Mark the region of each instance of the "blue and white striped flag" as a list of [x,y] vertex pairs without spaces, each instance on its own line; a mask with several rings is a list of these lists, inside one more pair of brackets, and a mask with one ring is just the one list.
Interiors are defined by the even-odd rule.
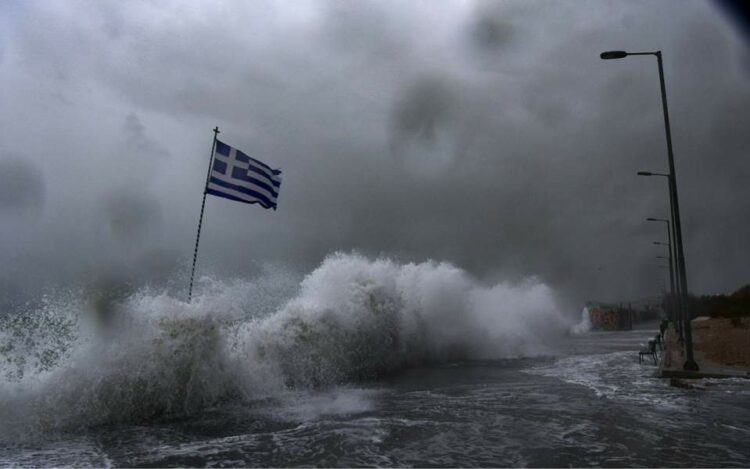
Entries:
[[272,208],[276,211],[278,193],[281,182],[281,171],[270,167],[258,160],[248,156],[241,151],[227,145],[217,139],[212,168],[205,193],[246,203],[257,203],[267,209]]

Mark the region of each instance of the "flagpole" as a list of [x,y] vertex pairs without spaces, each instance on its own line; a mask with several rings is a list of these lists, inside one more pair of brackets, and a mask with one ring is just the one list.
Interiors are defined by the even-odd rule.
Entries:
[[213,129],[214,135],[211,150],[211,152],[206,181],[204,188],[200,214],[194,251],[190,280],[188,299],[188,303],[190,303],[192,298],[192,292],[195,268],[198,250],[205,204],[207,192],[206,193],[207,187],[210,177],[218,134],[220,133],[218,126]]

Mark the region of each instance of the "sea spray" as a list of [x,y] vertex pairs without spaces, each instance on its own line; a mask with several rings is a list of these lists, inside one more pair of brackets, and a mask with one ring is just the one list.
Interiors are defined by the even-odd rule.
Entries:
[[588,307],[584,307],[581,313],[581,320],[578,324],[574,325],[570,328],[570,332],[575,335],[583,334],[591,331],[592,326],[591,322],[590,313]]
[[78,336],[77,313],[81,304],[77,295],[59,293],[42,295],[36,303],[26,303],[18,306],[14,314],[0,314],[0,381],[15,382],[22,380],[26,377],[37,377],[54,368],[70,356],[72,345]]
[[[517,357],[548,353],[569,326],[555,305],[553,291],[533,278],[519,284],[485,286],[452,264],[433,262],[400,264],[388,259],[371,260],[356,254],[331,254],[297,286],[277,286],[287,280],[223,281],[204,279],[192,305],[166,294],[141,290],[115,304],[107,332],[83,327],[85,314],[78,315],[79,332],[65,345],[67,352],[51,369],[0,384],[0,429],[4,434],[19,429],[67,429],[104,423],[149,421],[156,418],[191,414],[228,400],[246,401],[271,396],[286,389],[334,385],[362,379],[370,379],[411,366],[465,359]],[[279,291],[295,291],[290,300],[280,301]],[[265,293],[275,299],[265,302]]]
[[[101,295],[72,292],[61,295],[67,301],[45,301],[39,309],[5,316],[0,332],[0,372],[6,379],[0,380],[0,437],[29,437],[52,430],[66,430],[106,423],[151,421],[155,418],[190,414],[227,399],[268,394],[269,388],[262,378],[244,379],[251,368],[235,361],[231,348],[235,344],[237,326],[272,313],[298,288],[298,276],[274,269],[253,281],[200,279],[201,293],[189,304],[172,296],[144,288],[102,308]],[[57,360],[48,361],[43,369],[22,360],[12,361],[1,351],[7,348],[18,350],[21,344],[29,356],[53,356],[50,350],[56,352]],[[65,325],[65,337],[58,335],[60,322]],[[17,325],[32,324],[27,330]],[[261,383],[258,389],[253,389],[252,383]],[[16,325],[11,329],[4,328],[8,324]],[[22,361],[22,373],[17,372]],[[102,320],[103,310],[108,318]]]

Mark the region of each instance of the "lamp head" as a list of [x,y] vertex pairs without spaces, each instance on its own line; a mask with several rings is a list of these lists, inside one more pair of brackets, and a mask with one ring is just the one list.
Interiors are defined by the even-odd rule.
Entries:
[[619,59],[624,58],[629,54],[625,51],[608,51],[600,53],[600,57],[601,59],[606,60]]

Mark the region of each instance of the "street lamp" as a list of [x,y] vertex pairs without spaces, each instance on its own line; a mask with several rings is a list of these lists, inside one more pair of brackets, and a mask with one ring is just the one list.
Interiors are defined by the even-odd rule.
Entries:
[[670,200],[672,208],[672,215],[675,234],[675,247],[677,255],[677,264],[678,268],[681,294],[681,303],[684,320],[686,359],[683,369],[695,371],[700,369],[694,359],[690,318],[688,307],[688,292],[686,272],[682,239],[677,186],[671,133],[662,60],[662,52],[658,51],[642,52],[608,51],[600,54],[600,58],[605,60],[620,59],[630,56],[641,55],[654,55],[657,59],[665,130],[668,156],[670,189]]
[[682,317],[678,299],[675,278],[675,271],[673,261],[673,254],[674,246],[673,233],[671,229],[671,225],[669,219],[659,218],[654,218],[650,217],[645,220],[655,222],[665,222],[667,226],[667,232],[670,243],[669,257],[657,256],[657,258],[661,258],[669,261],[669,267],[671,294],[670,305],[672,309],[672,313],[670,320],[676,323],[682,339],[682,328],[680,325],[680,318]]
[[[671,311],[669,315],[671,320],[673,320],[672,316],[674,315],[674,300],[675,296],[674,283],[674,279],[672,271],[672,259],[671,254],[672,248],[671,243],[667,242],[667,243],[655,241],[651,244],[658,245],[663,245],[668,247],[669,253],[669,257],[659,256],[655,257],[662,259],[666,259],[670,262],[668,266],[659,265],[660,268],[667,268],[669,269],[671,293],[670,306]],[[665,291],[666,296],[666,288]]]
[[668,262],[669,273],[670,283],[670,301],[669,303],[671,311],[670,310],[669,320],[675,322],[677,317],[677,312],[675,308],[675,288],[673,268],[673,264],[670,249],[670,254],[668,257],[662,256],[656,256],[657,259],[667,260]]
[[608,51],[600,54],[600,58],[605,60],[614,59],[618,59],[623,58],[630,54],[624,51]]
[[[667,283],[663,280],[665,279],[660,279],[661,281],[661,289],[662,295],[663,297],[667,295],[666,284]],[[657,267],[661,269],[666,269],[670,268],[666,265],[660,264]]]
[[[671,219],[674,221],[674,206],[671,187],[671,179],[668,174],[639,171],[637,174],[641,176],[661,176],[667,178],[669,191]],[[647,218],[648,221],[666,221],[669,231],[668,235],[669,239],[672,244],[671,254],[673,259],[677,259],[677,255],[676,248],[677,244],[675,238],[674,223],[671,223],[671,228],[669,220]],[[677,302],[680,313],[679,317],[682,318],[681,309],[680,305],[682,296],[681,294],[680,273],[676,260],[675,262],[674,268],[675,274],[675,290],[679,298]]]

